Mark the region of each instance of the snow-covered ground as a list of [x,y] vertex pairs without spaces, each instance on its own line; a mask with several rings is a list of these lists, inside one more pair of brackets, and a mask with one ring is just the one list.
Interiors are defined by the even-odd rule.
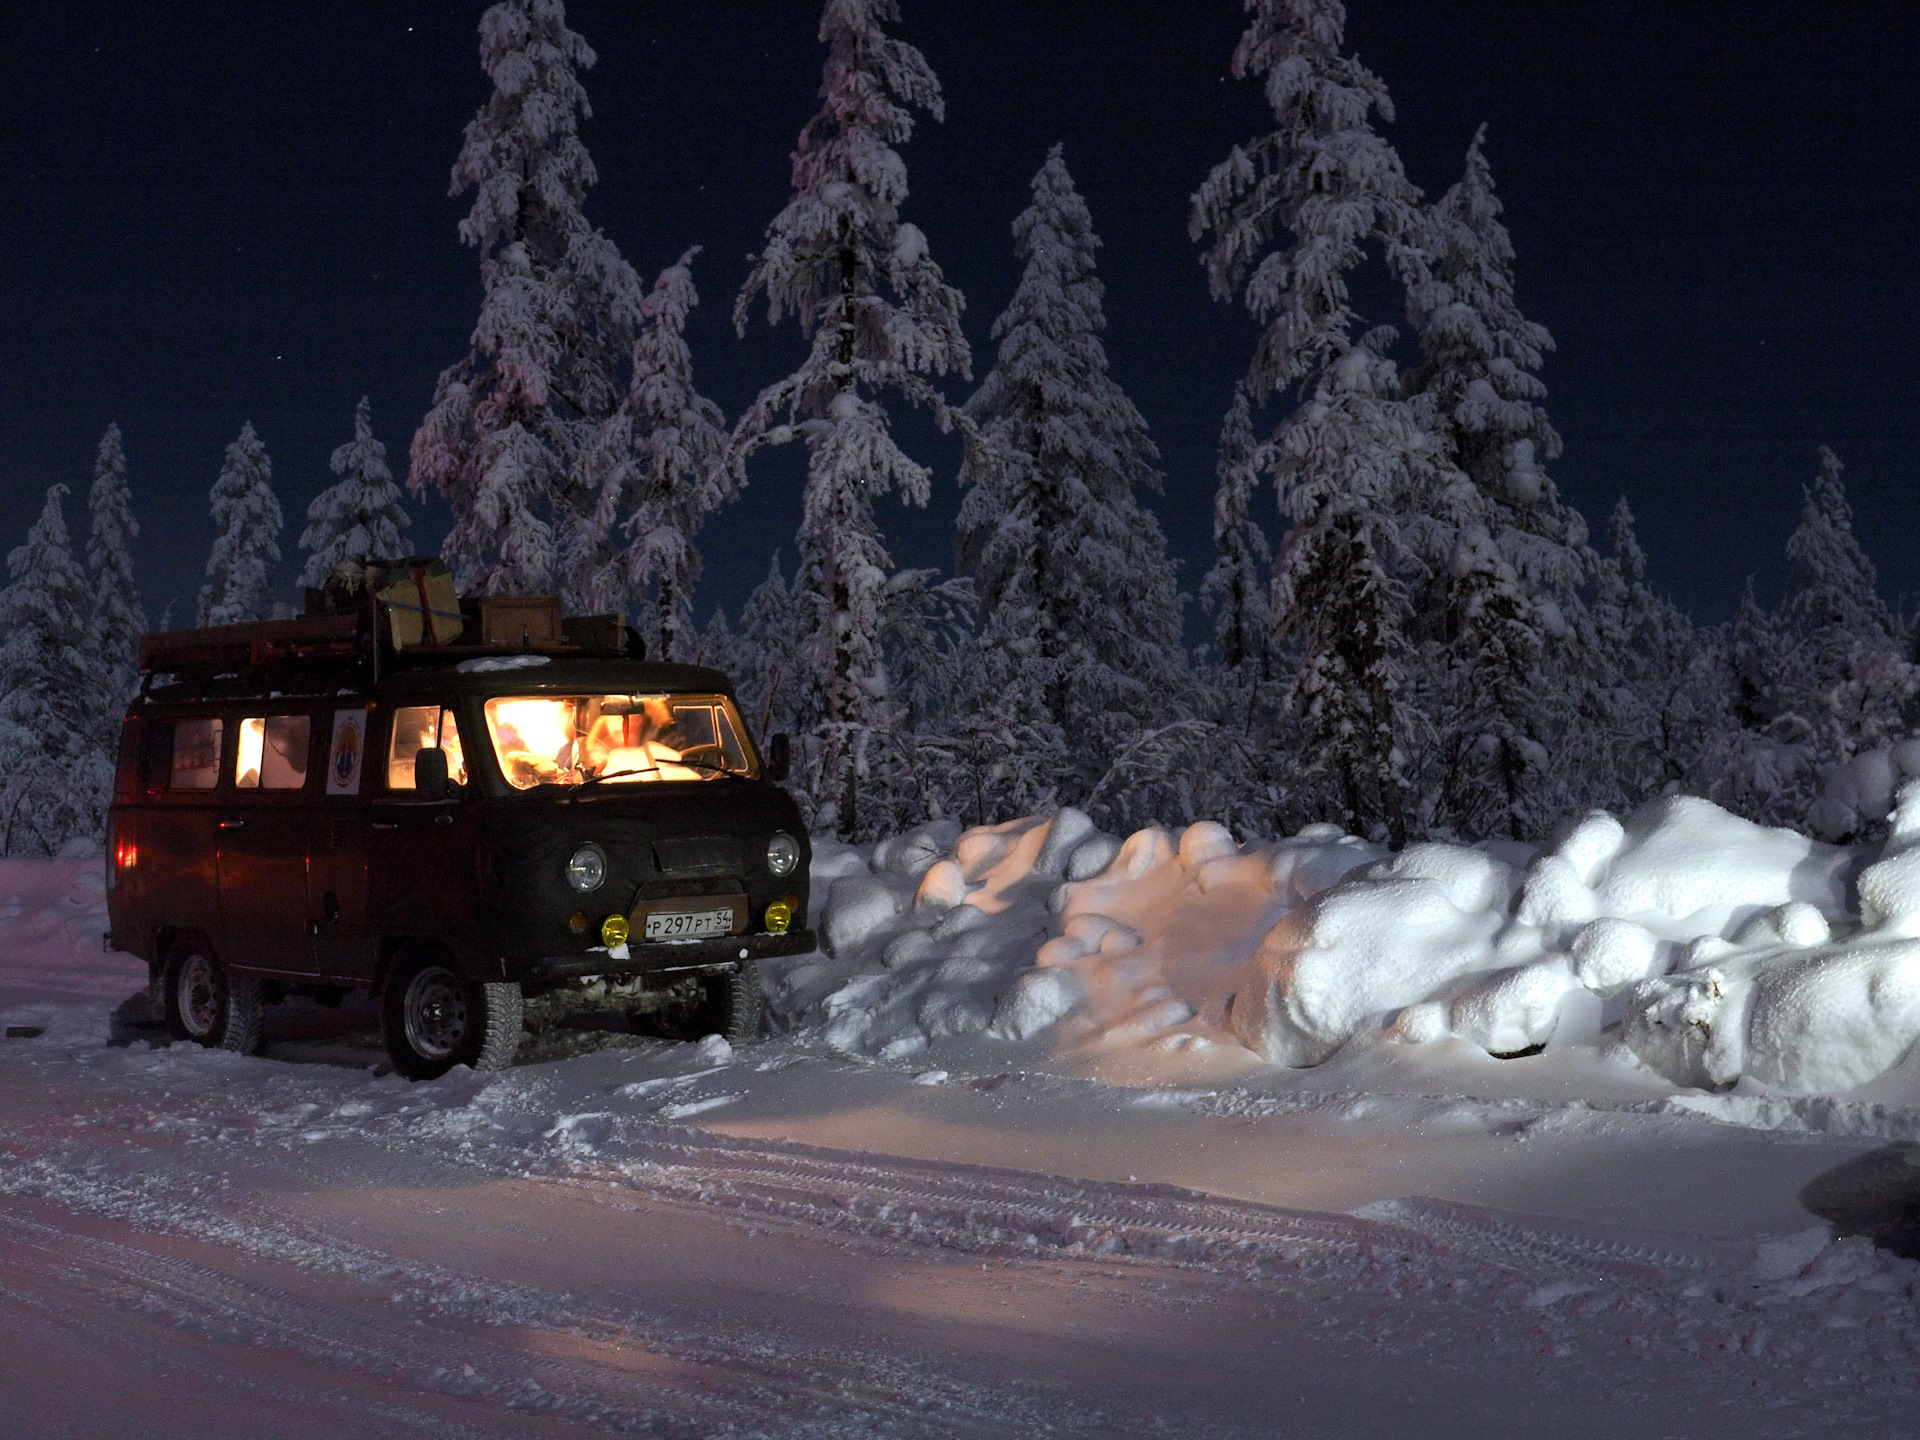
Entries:
[[786,961],[774,982],[782,1034],[742,1053],[583,1029],[538,1038],[509,1072],[410,1085],[385,1072],[370,1006],[283,1007],[259,1059],[173,1046],[112,1016],[143,968],[104,953],[97,861],[0,864],[0,1020],[38,1035],[0,1042],[0,1435],[535,1435],[566,1428],[658,1435],[1483,1435],[1490,1430],[1646,1436],[1919,1434],[1920,1267],[1839,1228],[1913,1240],[1920,1189],[1920,1081],[1906,1057],[1904,831],[1880,857],[1835,850],[1672,801],[1622,825],[1590,819],[1543,852],[1425,846],[1391,858],[1327,831],[1245,848],[1212,826],[1105,838],[1073,813],[960,836],[937,826],[866,853],[821,845],[815,881],[829,953]]

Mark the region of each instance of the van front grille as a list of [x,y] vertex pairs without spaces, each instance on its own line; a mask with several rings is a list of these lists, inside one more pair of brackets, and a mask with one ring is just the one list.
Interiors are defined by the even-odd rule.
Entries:
[[742,873],[740,842],[733,837],[713,836],[654,840],[653,847],[659,872],[663,876],[687,877],[737,875]]

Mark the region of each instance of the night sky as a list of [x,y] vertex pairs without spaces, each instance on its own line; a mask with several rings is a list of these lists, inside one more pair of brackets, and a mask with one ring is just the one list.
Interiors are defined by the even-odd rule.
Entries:
[[[1544,376],[1567,449],[1553,474],[1599,532],[1617,495],[1630,495],[1659,584],[1703,620],[1728,618],[1749,572],[1773,596],[1817,444],[1830,442],[1846,460],[1861,533],[1892,600],[1920,587],[1920,104],[1920,7],[1893,3],[1512,4],[1512,0],[1350,0],[1349,44],[1388,82],[1399,116],[1387,133],[1429,196],[1450,186],[1480,121],[1517,247],[1519,300],[1560,342]],[[13,13],[0,66],[0,493],[8,507],[0,548],[18,543],[51,482],[73,486],[68,519],[81,536],[95,443],[108,420],[122,424],[143,536],[136,563],[149,615],[188,623],[211,536],[206,499],[226,445],[250,418],[269,449],[289,522],[283,578],[290,598],[299,528],[363,392],[398,473],[439,371],[463,353],[480,296],[476,258],[454,234],[468,201],[445,194],[464,125],[489,92],[475,55],[481,3],[201,0],[193,5],[67,2]],[[1018,280],[1008,228],[1049,145],[1059,140],[1102,233],[1112,368],[1154,428],[1169,481],[1157,505],[1191,590],[1209,565],[1214,440],[1255,331],[1246,316],[1212,302],[1185,227],[1188,195],[1230,145],[1269,124],[1257,87],[1226,75],[1243,14],[1237,0],[907,0],[903,36],[922,48],[947,89],[947,116],[904,148],[914,193],[905,210],[968,300],[976,379],[992,360],[986,332]],[[598,52],[584,139],[602,175],[587,210],[646,278],[695,243],[704,302],[691,329],[698,382],[733,416],[798,354],[793,326],[734,337],[728,317],[751,250],[787,195],[788,152],[814,105],[822,56],[812,0],[573,0],[568,19]],[[798,525],[798,454],[757,460],[748,496],[704,532],[709,578],[700,609],[736,604]],[[910,423],[901,430],[942,474],[932,511],[879,510],[900,562],[941,565],[949,559],[956,450]],[[412,503],[421,548],[437,548],[447,511]],[[1363,286],[1369,320],[1400,322],[1398,298]]]

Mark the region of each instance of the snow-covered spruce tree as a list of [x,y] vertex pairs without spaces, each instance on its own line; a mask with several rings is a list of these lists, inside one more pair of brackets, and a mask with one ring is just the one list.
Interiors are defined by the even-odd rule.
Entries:
[[1833,450],[1823,445],[1819,451],[1819,473],[1806,491],[1801,520],[1788,541],[1789,575],[1780,620],[1797,639],[1802,673],[1785,678],[1807,708],[1816,706],[1846,683],[1871,655],[1897,652],[1902,649],[1900,627],[1877,591],[1877,571],[1854,535],[1841,462]]
[[1560,499],[1542,464],[1560,454],[1561,443],[1541,403],[1547,390],[1536,374],[1553,343],[1545,328],[1525,318],[1514,299],[1512,246],[1483,149],[1484,125],[1467,152],[1464,175],[1425,215],[1431,270],[1408,290],[1408,311],[1424,355],[1407,384],[1423,425],[1439,439],[1449,479],[1434,492],[1414,539],[1426,572],[1415,592],[1416,636],[1426,644],[1421,707],[1433,722],[1433,738],[1423,750],[1422,803],[1427,827],[1451,834],[1479,834],[1497,822],[1514,838],[1540,834],[1586,796],[1557,753],[1580,709],[1570,709],[1566,683],[1579,663],[1567,651],[1591,642],[1580,595],[1598,568],[1583,519]]
[[399,559],[408,554],[403,534],[411,525],[386,460],[386,448],[372,433],[369,398],[362,397],[355,412],[355,439],[334,449],[329,467],[338,480],[312,500],[307,513],[307,524],[298,542],[309,553],[301,582],[309,589],[322,589],[338,566],[362,567],[370,560]]
[[894,442],[882,397],[891,392],[928,409],[944,431],[956,418],[927,377],[971,370],[960,318],[964,302],[933,262],[924,233],[897,217],[908,191],[906,167],[894,147],[911,137],[914,106],[940,118],[944,109],[938,82],[919,50],[886,34],[882,26],[900,20],[897,0],[827,0],[819,32],[827,51],[819,112],[803,128],[793,156],[791,201],[774,220],[736,304],[735,325],[744,335],[752,302],[764,292],[772,325],[791,311],[811,347],[797,371],[762,392],[736,427],[731,454],[737,466],[762,446],[803,439],[809,452],[795,588],[809,621],[806,652],[818,713],[803,782],[819,823],[850,837],[870,836],[909,818],[921,792],[909,764],[904,771],[885,656],[890,560],[873,513],[874,499],[897,487],[907,503],[926,504],[931,474]]
[[249,421],[226,451],[223,467],[210,494],[211,514],[216,533],[199,599],[197,623],[206,627],[266,620],[273,616],[276,567],[282,557],[278,541],[284,523],[281,507],[272,487],[271,460]]
[[1792,663],[1793,637],[1778,615],[1768,612],[1757,597],[1753,578],[1749,576],[1730,634],[1728,652],[1729,689],[1724,720],[1698,774],[1687,778],[1726,807],[1756,821],[1772,825],[1800,825],[1817,791],[1815,764],[1820,740],[1817,723],[1784,704],[1782,686]]
[[1265,533],[1252,514],[1253,493],[1260,485],[1261,471],[1245,384],[1236,384],[1234,399],[1224,420],[1219,443],[1213,529],[1217,561],[1200,588],[1201,603],[1212,616],[1216,661],[1226,672],[1257,682],[1271,678],[1271,613],[1266,572],[1273,558]]
[[25,542],[8,555],[9,585],[0,596],[0,850],[7,854],[54,855],[71,842],[99,835],[111,786],[112,758],[100,746],[100,711],[110,710],[118,727],[122,696],[105,692],[88,620],[91,606],[87,573],[73,556],[62,508],[68,487],[55,484]]
[[110,424],[101,438],[89,497],[90,531],[86,552],[92,590],[89,631],[100,688],[108,700],[98,718],[97,732],[102,753],[111,757],[116,752],[122,719],[120,708],[136,686],[138,640],[146,629],[146,620],[134,582],[131,548],[140,531],[132,512],[126,464],[118,425]]
[[590,579],[584,601],[594,612],[622,608],[629,595],[641,603],[635,620],[653,657],[686,661],[698,644],[691,600],[702,569],[694,538],[708,515],[737,494],[736,477],[726,464],[727,431],[720,409],[694,389],[692,356],[684,337],[684,324],[698,300],[690,269],[697,246],[661,274],[642,305],[642,321],[633,347],[631,384],[617,411],[598,436],[589,465],[598,497],[600,523],[611,530],[623,512],[625,542],[612,563]]
[[596,429],[612,415],[623,391],[618,375],[641,317],[645,289],[609,239],[586,222],[581,205],[597,174],[576,129],[590,107],[576,73],[596,60],[586,41],[567,27],[561,0],[500,0],[480,21],[480,57],[495,91],[467,127],[449,193],[476,192],[459,236],[479,251],[484,298],[467,355],[441,374],[431,409],[412,441],[410,485],[418,495],[434,486],[449,499],[454,522],[442,549],[463,588],[490,593],[558,592],[574,607],[612,558],[613,543],[582,459]]
[[1611,552],[1598,569],[1591,607],[1593,642],[1585,651],[1592,667],[1583,684],[1569,688],[1591,712],[1568,753],[1574,764],[1613,787],[1588,793],[1608,809],[1629,810],[1674,784],[1723,799],[1712,778],[1721,773],[1733,679],[1721,632],[1699,627],[1647,583],[1647,558],[1637,539],[1631,509],[1623,496],[1612,511],[1609,530]]
[[[1863,752],[1883,748],[1908,733],[1911,708],[1920,688],[1920,668],[1907,661],[1904,628],[1877,594],[1877,572],[1854,535],[1841,462],[1831,449],[1822,446],[1817,477],[1806,490],[1801,520],[1788,542],[1788,586],[1774,621],[1777,637],[1771,672],[1771,697],[1778,713],[1750,745],[1765,745],[1787,730],[1807,744],[1812,768],[1820,777]],[[1837,818],[1849,810],[1856,829],[1884,819],[1884,804],[1876,801],[1830,811],[1816,828],[1827,839],[1859,838]],[[1800,807],[1782,818],[1801,824],[1809,814],[1812,800]]]
[[807,646],[816,623],[804,597],[795,594],[783,571],[780,553],[776,550],[770,561],[767,575],[749,596],[742,609],[738,629],[727,637],[732,647],[727,655],[711,654],[703,661],[724,670],[735,683],[743,719],[763,748],[773,734],[806,735],[822,718],[814,703],[819,697],[811,685]]
[[1170,721],[1186,684],[1176,581],[1158,522],[1142,505],[1139,493],[1163,488],[1144,419],[1111,376],[1100,333],[1106,327],[1095,255],[1101,243],[1057,144],[1032,182],[1032,203],[1015,221],[1016,254],[1027,262],[1013,298],[990,332],[999,343],[994,365],[964,408],[982,432],[982,448],[962,473],[969,492],[960,514],[963,552],[974,555],[983,645],[995,656],[1029,658],[993,681],[993,701],[1050,724],[1066,741],[1063,799],[1083,797],[1137,732]]
[[1414,496],[1435,482],[1438,448],[1399,393],[1398,374],[1384,354],[1391,332],[1360,334],[1347,279],[1377,243],[1397,277],[1409,288],[1425,280],[1419,197],[1391,146],[1371,128],[1370,114],[1392,115],[1383,82],[1342,50],[1345,10],[1339,0],[1247,0],[1252,19],[1232,58],[1235,76],[1259,75],[1278,123],[1274,131],[1235,147],[1194,194],[1189,228],[1193,240],[1207,242],[1204,263],[1216,298],[1240,298],[1264,326],[1246,380],[1254,400],[1297,388],[1301,401],[1260,453],[1278,481],[1282,511],[1292,526],[1274,566],[1274,639],[1299,657],[1284,699],[1301,722],[1301,757],[1333,783],[1320,800],[1326,817],[1400,844],[1407,836],[1404,769],[1414,722],[1402,699],[1408,572],[1413,557],[1400,530]]

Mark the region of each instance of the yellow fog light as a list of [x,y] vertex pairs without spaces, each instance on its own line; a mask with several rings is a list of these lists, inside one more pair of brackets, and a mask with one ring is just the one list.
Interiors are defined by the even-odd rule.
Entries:
[[566,922],[570,931],[576,934],[583,934],[588,927],[588,921],[584,914],[576,911],[569,915]]
[[793,908],[782,900],[768,905],[765,914],[765,927],[768,933],[779,935],[786,933],[792,922]]
[[628,918],[619,914],[612,914],[604,920],[601,927],[601,936],[603,941],[610,949],[625,945],[628,941],[630,933]]

